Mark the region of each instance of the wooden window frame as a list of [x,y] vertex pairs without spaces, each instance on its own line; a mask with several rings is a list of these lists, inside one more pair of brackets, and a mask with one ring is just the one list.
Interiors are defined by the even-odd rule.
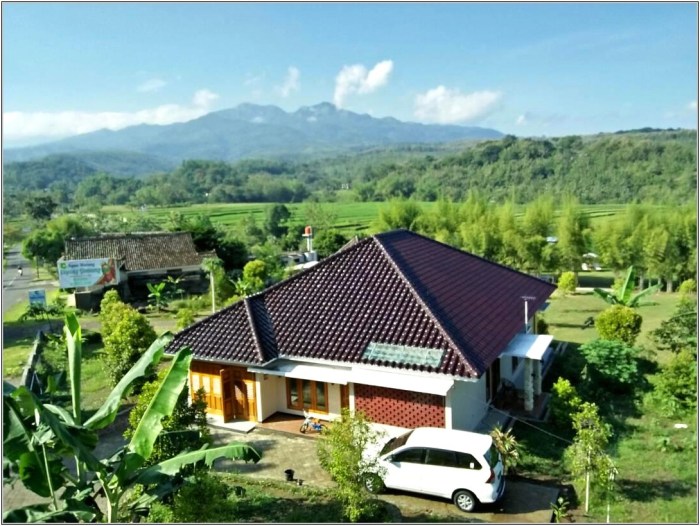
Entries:
[[[305,406],[303,399],[303,379],[293,378],[286,377],[285,381],[286,389],[286,401],[288,409],[301,410],[307,409],[319,413],[329,414],[328,382],[309,380],[305,380],[311,383],[311,403],[309,406]],[[317,406],[317,387],[319,384],[323,385],[324,395],[326,403],[325,409],[319,408]],[[293,382],[296,386],[297,390],[297,397],[299,401],[296,405],[292,405],[291,400],[291,386]]]

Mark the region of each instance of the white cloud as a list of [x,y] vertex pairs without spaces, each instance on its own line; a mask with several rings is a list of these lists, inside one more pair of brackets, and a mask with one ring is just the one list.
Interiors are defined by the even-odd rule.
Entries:
[[137,87],[137,91],[146,93],[151,92],[156,92],[162,89],[167,83],[161,79],[157,78],[153,78],[148,80]]
[[687,109],[691,111],[697,112],[697,100],[693,100],[687,105]]
[[443,124],[473,121],[481,118],[492,112],[496,107],[502,96],[500,92],[488,91],[482,91],[465,94],[460,93],[459,89],[449,89],[441,85],[415,97],[414,104],[414,115],[421,120]]
[[524,125],[528,124],[528,121],[527,114],[522,114],[516,118],[516,125]]
[[287,74],[282,85],[277,87],[277,91],[285,98],[289,96],[293,91],[298,91],[300,88],[300,73],[299,69],[293,66],[290,66],[287,71]]
[[337,107],[341,108],[347,96],[354,93],[363,94],[370,93],[381,87],[387,83],[391,72],[393,68],[393,61],[389,60],[385,60],[378,63],[368,72],[364,65],[358,64],[350,66],[344,66],[337,75],[334,96],[334,102]]
[[204,88],[194,94],[191,105],[167,104],[134,112],[97,112],[93,113],[76,111],[48,112],[7,112],[3,114],[4,137],[9,140],[17,140],[35,137],[44,137],[59,138],[105,129],[116,130],[138,124],[150,124],[163,125],[188,121],[202,116],[210,111],[212,103],[220,96]]

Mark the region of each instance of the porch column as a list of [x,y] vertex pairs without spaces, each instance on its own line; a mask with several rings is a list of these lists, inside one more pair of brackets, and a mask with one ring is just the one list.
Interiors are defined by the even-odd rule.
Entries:
[[542,391],[542,362],[538,360],[533,363],[534,369],[534,395],[539,396]]
[[533,386],[533,381],[532,360],[528,358],[525,358],[524,369],[524,407],[525,411],[532,411],[534,407]]

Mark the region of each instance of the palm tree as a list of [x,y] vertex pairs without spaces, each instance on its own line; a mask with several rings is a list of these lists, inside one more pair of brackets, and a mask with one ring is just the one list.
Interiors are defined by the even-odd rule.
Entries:
[[209,275],[210,281],[210,285],[212,305],[212,313],[216,312],[215,280],[215,272],[219,269],[223,268],[223,263],[221,259],[215,257],[213,258],[205,258],[202,263],[202,269]]

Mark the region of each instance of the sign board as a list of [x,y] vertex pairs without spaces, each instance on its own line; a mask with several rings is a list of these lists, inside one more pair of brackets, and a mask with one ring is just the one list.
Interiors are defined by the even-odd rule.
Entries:
[[37,304],[41,305],[45,307],[47,304],[46,297],[46,293],[45,289],[34,289],[28,291],[29,303],[32,304]]
[[100,258],[98,259],[72,260],[63,261],[59,260],[58,265],[59,284],[61,288],[73,288],[112,285],[118,283],[119,279],[118,269],[114,258]]

